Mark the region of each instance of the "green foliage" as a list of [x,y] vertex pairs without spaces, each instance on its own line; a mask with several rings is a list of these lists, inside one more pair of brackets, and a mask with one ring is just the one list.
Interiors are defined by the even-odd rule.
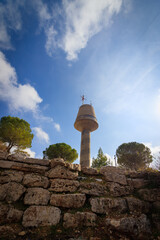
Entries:
[[144,169],[149,166],[149,165],[153,160],[150,149],[143,144],[135,142],[131,142],[127,143],[124,143],[118,147],[116,151],[117,161],[119,165],[123,167],[127,167],[133,170]]
[[97,158],[93,158],[92,161],[92,167],[95,168],[100,169],[101,167],[111,165],[111,163],[109,159],[103,154],[102,148],[99,148],[97,156]]
[[71,146],[65,143],[59,143],[51,145],[44,151],[43,152],[44,158],[47,158],[48,156],[48,159],[58,158],[62,158],[66,161],[71,163],[78,158],[78,154],[76,150],[71,148]]
[[1,141],[8,144],[7,149],[8,152],[10,152],[11,148],[14,146],[18,147],[18,149],[24,149],[28,147],[29,149],[31,146],[32,140],[34,135],[31,132],[30,124],[24,120],[17,117],[14,117],[9,116],[5,117],[2,117],[0,121],[0,141]]

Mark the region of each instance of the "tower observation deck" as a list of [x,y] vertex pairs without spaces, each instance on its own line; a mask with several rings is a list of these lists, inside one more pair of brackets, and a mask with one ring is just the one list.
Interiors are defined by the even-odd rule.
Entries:
[[94,109],[91,104],[82,104],[79,109],[76,120],[74,124],[75,129],[81,132],[81,142],[80,159],[80,163],[81,167],[90,167],[90,132],[91,132],[95,131],[98,127],[98,123],[96,117]]

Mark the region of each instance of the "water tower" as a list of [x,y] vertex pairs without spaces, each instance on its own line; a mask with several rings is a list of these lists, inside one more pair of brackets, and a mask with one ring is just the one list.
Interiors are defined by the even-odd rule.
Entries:
[[[94,131],[98,128],[98,124],[95,113],[94,109],[91,104],[82,104],[79,109],[76,120],[74,124],[75,129],[81,132],[81,144],[80,159],[80,163],[81,167],[90,167],[90,132]],[[84,97],[83,95],[82,102],[83,103]]]

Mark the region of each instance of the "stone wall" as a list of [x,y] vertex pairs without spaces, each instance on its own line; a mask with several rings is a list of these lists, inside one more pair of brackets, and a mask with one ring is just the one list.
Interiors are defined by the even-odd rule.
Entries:
[[82,239],[86,240],[115,239],[127,240],[132,239],[160,239],[160,172],[130,172],[120,168],[112,167],[105,167],[101,168],[100,172],[92,168],[85,168],[81,169],[80,165],[65,163],[63,159],[43,160],[28,158],[24,159],[13,155],[8,156],[2,152],[0,154],[0,239],[24,239],[28,240],[39,239]]

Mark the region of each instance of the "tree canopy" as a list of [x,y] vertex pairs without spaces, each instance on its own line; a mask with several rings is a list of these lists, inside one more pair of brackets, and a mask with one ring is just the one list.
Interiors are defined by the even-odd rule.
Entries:
[[17,117],[5,116],[7,117],[2,117],[0,121],[0,141],[7,143],[7,152],[10,152],[11,148],[14,146],[20,149],[30,148],[31,146],[32,140],[34,135],[31,132],[30,124],[26,121]]
[[71,148],[71,146],[65,143],[58,143],[51,145],[47,148],[45,149],[47,150],[43,151],[44,158],[48,157],[46,158],[50,159],[57,158],[62,158],[66,161],[71,163],[78,158],[78,154],[76,150]]
[[105,156],[102,150],[102,148],[99,148],[97,156],[97,158],[93,158],[92,161],[92,167],[95,168],[100,169],[101,167],[111,165],[111,163],[109,159],[108,159],[106,155]]
[[128,143],[124,143],[118,147],[116,151],[117,161],[120,166],[128,167],[129,168],[134,170],[143,169],[149,166],[149,165],[153,160],[150,149],[148,147],[141,143],[134,142],[130,142]]

